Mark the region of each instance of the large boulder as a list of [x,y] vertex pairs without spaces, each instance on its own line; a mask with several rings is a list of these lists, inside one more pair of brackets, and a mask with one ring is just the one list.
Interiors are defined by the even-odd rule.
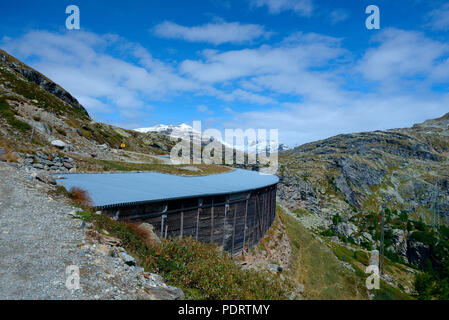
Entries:
[[155,286],[157,287],[150,286],[146,286],[145,290],[150,297],[151,300],[184,300],[185,298],[184,292],[179,288],[167,285],[163,285],[165,286]]
[[336,233],[341,235],[347,238],[351,238],[354,234],[358,232],[358,230],[357,226],[351,223],[347,222],[343,222],[333,227],[333,229]]
[[36,174],[35,178],[38,180],[43,182],[47,184],[56,185],[56,182],[54,178],[49,174],[45,172],[40,172]]
[[51,140],[51,145],[61,149],[63,149],[67,146],[66,145],[63,141],[59,140],[53,140],[52,142]]
[[395,251],[398,255],[402,257],[405,262],[408,262],[407,253],[407,235],[405,231],[400,229],[394,229],[392,230],[393,236],[393,246]]
[[134,266],[136,265],[136,261],[134,257],[131,256],[125,252],[120,252],[119,255],[122,260],[128,265],[130,266]]

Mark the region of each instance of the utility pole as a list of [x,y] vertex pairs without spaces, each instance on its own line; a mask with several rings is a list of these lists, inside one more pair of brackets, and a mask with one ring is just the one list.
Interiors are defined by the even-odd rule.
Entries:
[[433,203],[432,207],[433,215],[432,224],[434,228],[438,231],[440,224],[440,219],[438,207],[438,203],[439,193],[438,184],[435,184],[435,190],[433,196]]

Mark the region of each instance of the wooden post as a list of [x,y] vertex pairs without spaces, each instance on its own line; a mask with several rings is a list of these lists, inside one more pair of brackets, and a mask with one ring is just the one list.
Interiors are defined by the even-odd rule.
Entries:
[[225,210],[223,226],[223,242],[222,244],[224,250],[225,242],[226,225],[227,212],[229,208],[229,196],[226,196],[225,205]]
[[243,244],[243,250],[245,250],[246,235],[247,227],[247,220],[248,204],[248,200],[251,194],[252,193],[249,193],[246,199],[245,204],[245,214],[244,227]]
[[163,209],[161,217],[161,232],[160,237],[162,238],[164,234],[164,221],[167,216],[165,213],[166,211],[167,213],[168,206],[166,202],[163,206]]
[[214,199],[212,196],[211,216],[211,236],[210,241],[213,242],[214,225]]
[[181,216],[180,233],[180,238],[183,238],[183,232],[184,212],[183,208],[184,210],[184,203],[182,199],[181,202]]
[[232,241],[231,256],[234,252],[235,238],[235,233],[236,217],[236,203],[234,203],[234,213],[233,226],[233,230]]
[[199,198],[198,201],[197,217],[196,226],[196,231],[195,240],[198,240],[199,226],[199,217],[202,210],[202,206],[203,202],[202,198]]

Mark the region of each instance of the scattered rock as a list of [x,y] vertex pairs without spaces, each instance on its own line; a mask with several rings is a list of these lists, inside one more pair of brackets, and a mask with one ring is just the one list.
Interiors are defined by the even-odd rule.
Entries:
[[174,287],[167,285],[163,286],[159,286],[155,287],[150,286],[146,286],[146,291],[152,300],[184,300],[185,298],[184,292],[179,288]]
[[56,181],[55,180],[50,174],[43,172],[38,172],[40,173],[36,174],[36,179],[43,182],[47,184],[56,185]]
[[100,244],[96,246],[95,250],[98,252],[102,253],[104,255],[110,255],[111,251],[109,247],[109,246],[102,244]]
[[340,223],[336,226],[332,227],[335,232],[348,238],[351,238],[352,235],[358,232],[358,228],[354,224],[347,222],[343,222],[341,223]]
[[373,238],[372,238],[371,234],[370,234],[367,232],[363,232],[362,234],[363,238],[369,242],[373,242]]
[[134,257],[131,256],[125,252],[121,252],[120,251],[119,256],[126,264],[130,266],[134,266],[136,265],[136,261]]
[[98,240],[100,243],[111,246],[120,246],[121,242],[121,240],[117,238],[109,236],[104,235],[95,230],[88,230],[85,234],[92,238]]
[[51,140],[51,145],[52,145],[58,148],[62,149],[66,147],[66,145],[63,141],[59,140],[53,140],[52,142]]
[[64,162],[63,165],[64,167],[68,169],[72,169],[73,167],[73,165],[72,164],[68,162]]

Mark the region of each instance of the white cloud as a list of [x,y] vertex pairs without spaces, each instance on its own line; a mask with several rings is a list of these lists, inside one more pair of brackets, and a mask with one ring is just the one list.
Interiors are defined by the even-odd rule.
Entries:
[[349,17],[349,12],[343,9],[336,9],[330,12],[330,20],[332,25],[334,25],[340,22],[347,20]]
[[405,80],[412,80],[417,77],[420,85],[422,85],[422,81],[433,77],[432,75],[437,72],[443,61],[441,59],[445,57],[449,52],[449,45],[445,43],[430,39],[420,32],[399,30],[397,29],[386,29],[376,37],[375,41],[380,44],[376,47],[368,49],[358,65],[358,69],[366,79],[380,82],[385,86],[397,85],[403,86]]
[[[193,99],[197,96],[213,97],[231,104],[216,119],[223,115],[232,120],[222,125],[231,128],[279,128],[282,143],[294,144],[308,142],[342,133],[406,126],[448,113],[449,94],[433,89],[435,84],[447,84],[449,80],[449,44],[428,38],[424,33],[385,28],[373,39],[372,46],[358,59],[345,49],[341,39],[312,33],[295,33],[276,43],[237,50],[203,50],[199,57],[169,64],[154,58],[148,50],[137,44],[128,42],[115,35],[99,35],[83,32],[59,34],[41,31],[30,32],[17,39],[3,39],[1,46],[21,59],[25,58],[37,69],[59,83],[77,97],[92,113],[101,115],[117,111],[123,118],[119,122],[128,127],[137,124],[148,117],[149,101],[167,99],[184,94]],[[206,115],[212,110],[198,101],[197,111]],[[263,107],[251,112],[241,112],[245,105]]]
[[213,111],[208,108],[207,106],[203,105],[198,105],[196,108],[198,112],[209,114],[213,114]]
[[260,7],[267,6],[270,13],[273,14],[279,14],[280,12],[292,10],[293,11],[300,16],[304,16],[307,17],[311,16],[313,11],[313,7],[312,0],[250,0],[251,5],[256,7]]
[[[72,94],[94,115],[115,111],[123,112],[128,109],[146,109],[146,99],[156,99],[164,97],[169,93],[173,94],[198,89],[197,84],[178,75],[172,67],[152,58],[151,54],[142,47],[126,41],[115,35],[98,35],[90,32],[62,33],[53,33],[45,31],[32,31],[16,39],[2,38],[2,47],[19,58],[31,61],[31,65],[50,78],[60,84]],[[108,52],[126,51],[135,59],[139,59],[139,63],[132,63],[122,59],[116,58]],[[125,115],[133,114],[126,111]]]
[[262,37],[268,37],[271,33],[266,31],[263,26],[254,24],[242,24],[238,22],[227,22],[221,21],[214,23],[209,23],[199,26],[185,27],[169,21],[166,21],[154,27],[154,33],[159,37],[175,39],[182,39],[191,42],[206,42],[218,45],[225,43],[241,43],[253,40]]
[[199,81],[209,83],[213,83],[237,79],[251,76],[251,77],[270,74],[296,74],[309,68],[317,68],[326,64],[331,60],[337,58],[346,51],[340,47],[339,40],[335,38],[321,36],[314,34],[296,34],[277,46],[264,45],[255,49],[246,49],[220,52],[216,51],[203,51],[204,60],[185,60],[180,67],[181,72]]
[[449,3],[446,3],[441,7],[430,12],[428,18],[429,16],[429,26],[436,30],[442,30],[444,31],[449,30]]

